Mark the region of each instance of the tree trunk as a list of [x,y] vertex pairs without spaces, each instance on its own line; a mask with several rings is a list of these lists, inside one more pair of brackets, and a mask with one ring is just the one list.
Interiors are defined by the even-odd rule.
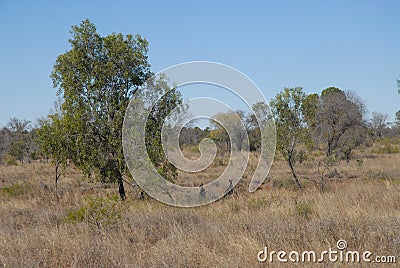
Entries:
[[58,174],[58,170],[59,166],[57,164],[55,167],[55,190],[57,195],[58,191],[58,181],[59,177]]
[[60,177],[62,172],[59,173],[59,165],[56,165],[55,168],[55,192],[57,200],[58,201],[59,201],[58,188],[58,181]]
[[291,171],[297,185],[300,190],[302,189],[302,187],[301,183],[300,183],[297,175],[294,168],[291,158],[289,158],[288,161],[288,163],[290,167]]
[[326,153],[327,157],[331,156],[332,152],[332,145],[333,141],[332,140],[328,140],[327,152]]
[[123,182],[122,176],[120,172],[118,172],[118,182],[119,190],[119,194],[121,198],[121,200],[125,200],[126,198]]

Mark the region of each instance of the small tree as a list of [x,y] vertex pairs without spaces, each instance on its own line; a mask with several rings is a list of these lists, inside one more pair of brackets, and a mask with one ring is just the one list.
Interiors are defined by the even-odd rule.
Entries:
[[68,162],[68,159],[72,158],[74,145],[73,142],[73,137],[68,135],[67,128],[66,123],[59,113],[47,116],[49,117],[43,120],[39,120],[39,127],[37,130],[37,142],[39,145],[42,153],[46,155],[46,157],[50,158],[55,168],[55,188],[57,193],[58,182],[61,176],[64,172]]
[[[400,109],[397,113],[396,111],[395,117],[396,115],[396,125],[399,126],[400,126]],[[400,79],[397,80],[398,90],[399,95],[400,93]]]
[[[218,121],[222,123],[220,124],[212,120],[211,123],[214,127],[214,130],[210,133],[214,139],[226,142],[227,148],[228,149],[230,139],[232,142],[231,146],[233,150],[240,151],[248,148],[243,148],[245,147],[247,136],[247,131],[245,125],[245,115],[244,111],[239,111],[224,113],[218,113],[213,117]],[[225,130],[224,127],[230,131],[230,138]]]
[[275,119],[277,139],[276,141],[277,149],[287,162],[289,166],[294,179],[300,190],[302,187],[295,169],[295,163],[296,165],[298,151],[297,146],[301,143],[309,139],[309,133],[305,126],[305,118],[302,111],[302,104],[306,96],[301,87],[297,87],[295,88],[285,88],[282,92],[277,94],[275,98],[270,103],[271,109]]
[[398,92],[400,95],[400,78],[398,79],[397,80]]
[[370,123],[370,126],[373,132],[374,137],[378,139],[382,139],[382,135],[385,128],[387,127],[388,123],[387,124],[388,115],[383,113],[378,112],[374,112],[373,111],[372,116]]
[[29,151],[29,145],[31,140],[30,133],[31,128],[30,121],[16,118],[15,117],[10,119],[10,121],[7,125],[8,130],[11,135],[11,143],[8,149],[8,154],[15,159],[21,161],[19,162],[23,163],[25,158]]
[[365,108],[362,102],[354,92],[345,92],[337,88],[331,87],[326,89],[322,92],[316,116],[317,130],[320,136],[321,140],[325,142],[326,146],[326,155],[328,157],[334,154],[338,155],[340,150],[346,147],[354,147],[360,142],[355,138],[361,137],[360,133],[355,134],[357,129],[361,131],[364,129],[363,115],[365,112]]

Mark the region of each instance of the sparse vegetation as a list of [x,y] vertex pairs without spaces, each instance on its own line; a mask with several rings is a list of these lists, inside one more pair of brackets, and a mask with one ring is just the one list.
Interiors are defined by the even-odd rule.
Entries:
[[[324,250],[341,238],[347,241],[350,249],[371,250],[377,254],[397,254],[400,250],[399,235],[400,229],[400,170],[399,166],[400,154],[376,154],[373,147],[362,152],[358,149],[354,153],[359,157],[370,155],[374,157],[364,157],[364,169],[359,169],[356,159],[336,167],[342,178],[326,178],[327,191],[321,193],[312,182],[304,181],[304,191],[298,191],[285,161],[276,159],[265,187],[250,195],[245,186],[249,179],[240,182],[235,193],[211,205],[198,208],[183,209],[165,205],[152,199],[142,201],[135,197],[136,188],[126,188],[128,199],[123,203],[112,188],[108,188],[99,183],[86,182],[81,180],[81,174],[71,167],[66,170],[65,178],[59,182],[59,199],[50,194],[53,190],[53,167],[49,164],[35,163],[12,167],[0,166],[0,208],[1,212],[0,223],[0,263],[6,267],[44,266],[49,267],[89,266],[184,267],[230,267],[234,266],[253,267],[258,265],[256,253],[266,245],[282,250],[303,249]],[[207,177],[218,175],[224,167],[212,166],[203,173],[204,177],[187,173],[178,175],[177,183],[183,185],[199,184]],[[307,160],[298,168],[301,173],[311,177],[317,174],[317,162],[324,158],[323,154],[312,160]],[[184,152],[188,157],[197,155],[189,150]],[[82,181],[79,186],[75,182]]]
[[379,144],[379,148],[378,148],[374,151],[379,154],[395,154],[400,152],[400,149],[398,145],[395,144],[394,145],[392,140],[388,138],[384,138]]

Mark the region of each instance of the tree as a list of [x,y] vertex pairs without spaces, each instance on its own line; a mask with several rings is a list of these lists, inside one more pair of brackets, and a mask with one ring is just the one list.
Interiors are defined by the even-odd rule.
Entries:
[[[250,151],[256,151],[261,148],[261,131],[255,114],[252,114],[246,118],[245,121],[246,126],[248,134]],[[257,103],[253,105],[253,110],[257,111],[256,110],[261,104],[262,103]]]
[[316,126],[316,116],[318,108],[319,98],[318,94],[311,94],[306,96],[302,103],[302,112],[303,114],[308,127],[313,128],[317,127]]
[[270,102],[270,106],[275,120],[277,137],[276,142],[277,149],[287,162],[291,170],[294,179],[300,190],[302,187],[295,169],[295,163],[296,165],[298,151],[297,147],[301,142],[305,142],[308,138],[308,132],[305,126],[306,120],[302,110],[302,104],[306,96],[301,87],[294,88],[284,88],[284,90],[276,95],[275,99]]
[[305,121],[307,125],[310,136],[309,143],[305,144],[310,148],[308,149],[314,148],[318,148],[318,146],[320,142],[318,138],[318,134],[316,130],[317,128],[316,116],[317,114],[319,102],[319,98],[318,94],[311,94],[306,96],[302,103],[302,112],[304,116]]
[[398,80],[397,78],[398,92],[400,95],[400,77]]
[[200,141],[205,138],[209,135],[209,129],[207,128],[203,130],[197,126],[193,127],[189,126],[182,128],[179,138],[179,143],[181,146],[190,145],[199,145]]
[[[224,113],[219,113],[214,116],[214,119],[222,123],[221,124],[214,121],[210,121],[214,127],[215,131],[211,133],[217,140],[221,140],[227,142],[227,147],[230,139],[232,143],[231,145],[233,149],[238,151],[247,149],[245,147],[247,136],[247,130],[245,126],[245,115],[244,111],[239,111]],[[229,131],[229,137],[227,131]],[[225,132],[224,128],[227,130]]]
[[[399,127],[400,125],[400,109],[397,113],[396,111],[396,123]],[[400,77],[397,81],[398,88],[398,92],[400,95]]]
[[222,147],[225,151],[229,151],[230,147],[230,140],[228,135],[226,131],[223,127],[223,126],[213,121],[212,123],[211,121],[212,128],[208,136],[218,144],[225,144],[225,148],[223,148],[222,145],[219,145],[221,149]]
[[178,92],[176,88],[170,88],[168,84],[168,80],[166,77],[162,76],[155,80],[153,86],[147,85],[147,90],[150,90],[154,96],[160,97],[159,101],[153,107],[147,119],[145,137],[145,141],[148,154],[151,161],[156,168],[158,173],[163,176],[166,180],[173,181],[178,176],[176,167],[169,162],[165,155],[162,143],[162,128],[167,117],[175,108],[179,108],[179,111],[184,112],[185,110],[180,92]]
[[48,157],[49,157],[54,165],[55,169],[55,183],[56,195],[57,191],[58,182],[61,176],[65,170],[69,159],[75,152],[72,150],[75,148],[74,145],[73,137],[69,135],[66,131],[69,128],[65,125],[66,121],[62,118],[62,114],[58,113],[54,113],[56,114],[49,115],[47,119],[39,120],[39,127],[37,131],[37,141],[40,146],[42,154],[43,153]]
[[[55,120],[55,128],[62,127],[63,134],[69,138],[73,138],[72,151],[68,156],[85,175],[96,175],[103,182],[118,182],[120,198],[125,199],[125,193],[122,176],[128,171],[124,159],[121,137],[124,115],[129,102],[130,98],[150,75],[147,52],[149,43],[139,35],[131,35],[113,34],[103,37],[97,33],[95,25],[88,20],[84,20],[79,26],[73,26],[71,31],[72,37],[69,41],[71,49],[57,57],[51,76],[54,87],[59,89],[57,93],[63,99],[61,107],[62,118]],[[53,151],[59,149],[58,144]]]
[[365,112],[364,104],[354,92],[345,92],[337,88],[329,87],[322,92],[316,116],[317,130],[320,136],[321,140],[325,142],[326,146],[326,154],[329,158],[332,154],[340,155],[340,149],[351,149],[359,144],[360,140],[356,137],[361,137],[360,133],[356,133],[356,129],[362,131],[364,128],[363,116]]
[[373,132],[374,137],[379,138],[377,139],[382,139],[382,134],[388,123],[387,124],[388,115],[383,113],[378,112],[374,112],[373,111],[372,116],[370,123],[370,126]]
[[7,128],[11,131],[16,133],[21,134],[24,132],[25,132],[29,131],[31,122],[27,120],[23,119],[19,119],[14,117],[15,118],[11,118],[9,123],[7,124]]
[[[248,133],[250,150],[253,151],[260,150],[262,146],[269,148],[275,148],[275,127],[274,123],[273,116],[269,107],[267,103],[262,101],[255,103],[252,107],[252,111],[253,113],[246,117],[245,124]],[[269,155],[266,157],[271,159],[275,156]],[[262,134],[261,128],[264,130]],[[273,154],[276,153],[274,149]],[[268,154],[273,152],[269,151]]]
[[31,141],[30,130],[31,130],[30,121],[22,119],[14,118],[10,118],[10,122],[6,125],[10,133],[11,141],[10,145],[8,149],[8,154],[15,159],[23,163],[24,159],[29,153],[30,146]]

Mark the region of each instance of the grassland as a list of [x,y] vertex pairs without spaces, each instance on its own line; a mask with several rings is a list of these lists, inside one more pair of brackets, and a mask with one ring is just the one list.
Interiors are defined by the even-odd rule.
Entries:
[[[298,251],[311,250],[318,252],[336,247],[337,240],[346,239],[349,249],[362,251],[367,249],[377,255],[396,255],[398,264],[400,259],[400,154],[394,151],[390,154],[385,151],[385,144],[377,144],[373,147],[357,151],[354,159],[327,171],[326,184],[323,193],[316,183],[320,178],[316,164],[321,154],[317,153],[297,167],[305,187],[303,191],[296,190],[285,162],[277,158],[263,188],[253,193],[246,192],[247,185],[255,159],[253,155],[248,170],[233,194],[207,206],[183,209],[162,204],[148,197],[143,201],[138,199],[137,189],[126,185],[128,198],[125,202],[117,200],[116,187],[86,182],[78,171],[70,167],[60,181],[57,195],[54,189],[54,173],[51,164],[36,163],[13,166],[0,166],[0,267],[266,267],[268,264],[257,262],[257,254],[266,245],[272,250]],[[223,164],[218,162],[201,175],[180,174],[178,184],[197,185],[206,180],[210,180],[223,170]],[[272,267],[306,267],[312,264],[276,263]],[[330,263],[326,261],[319,267],[337,267],[341,263]],[[362,267],[376,267],[376,264],[362,264]],[[395,267],[393,263],[381,267]]]

